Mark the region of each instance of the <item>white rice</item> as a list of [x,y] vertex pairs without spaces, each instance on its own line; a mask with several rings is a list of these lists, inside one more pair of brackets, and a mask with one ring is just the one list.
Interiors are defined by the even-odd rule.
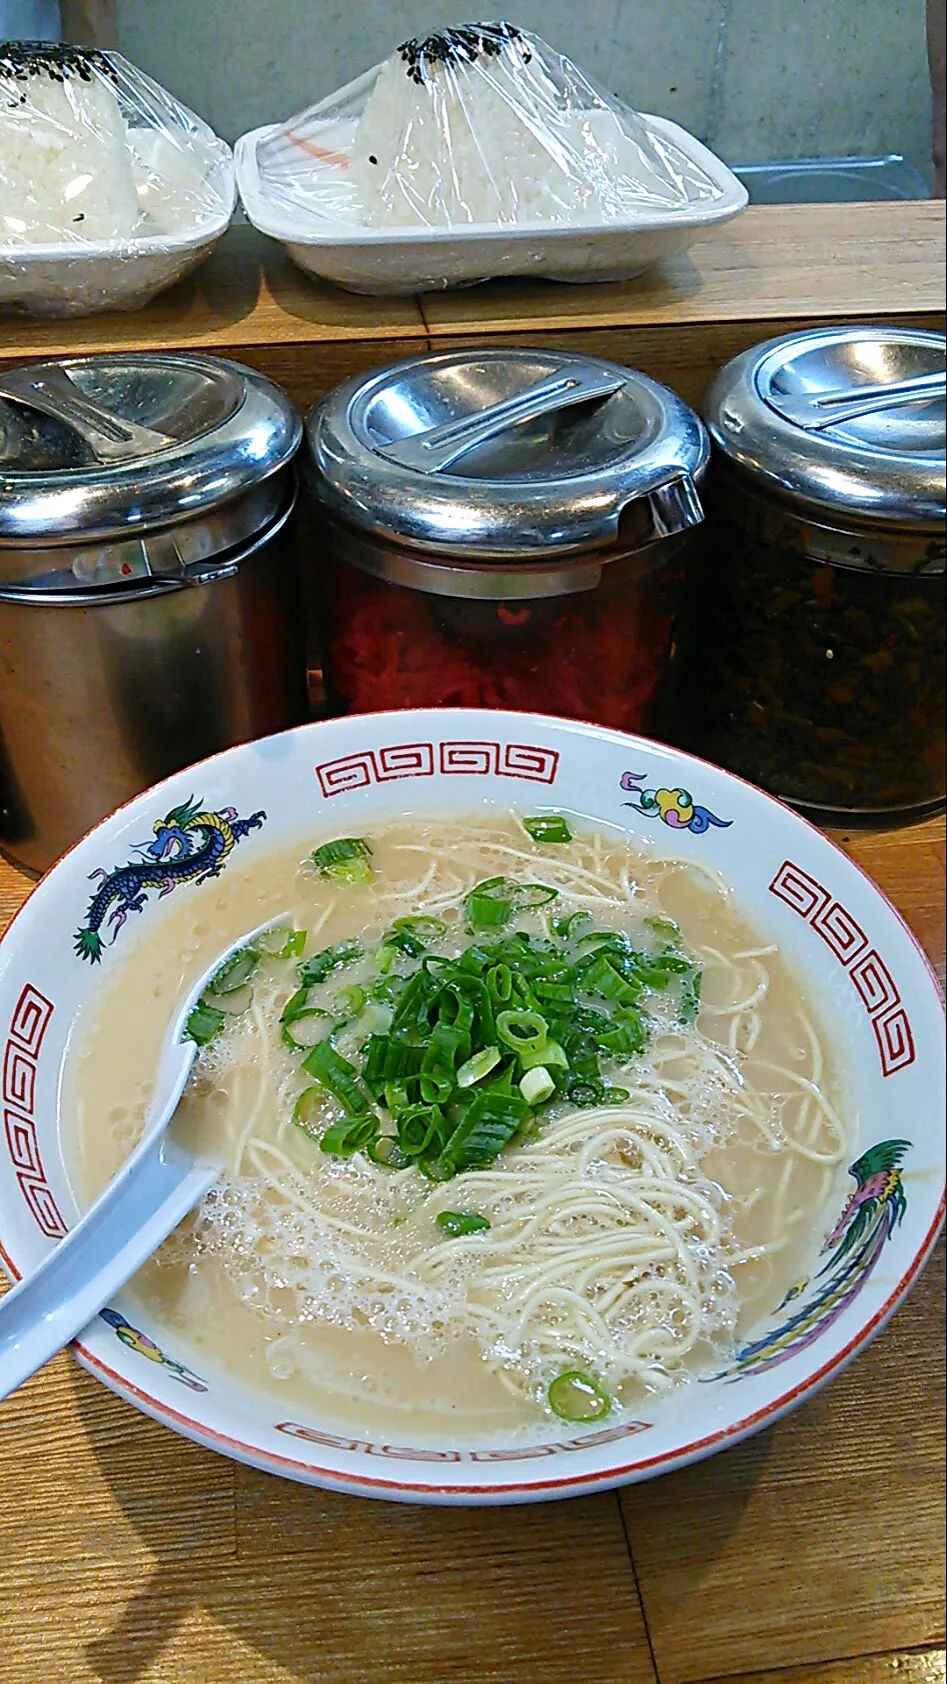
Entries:
[[84,242],[130,238],[142,221],[127,128],[115,93],[104,78],[83,79],[68,74],[61,82],[46,74],[31,74],[27,81],[0,74],[0,244],[60,243],[73,237]]
[[408,43],[382,65],[357,124],[348,168],[364,225],[386,228],[610,220],[640,213],[650,206],[673,207],[714,192],[708,180],[683,180],[676,167],[659,149],[638,115],[600,99],[580,71],[539,42],[504,25],[486,25],[431,38],[436,43],[457,34],[484,34],[490,45],[466,58],[447,52],[443,59],[421,47],[422,60],[409,56],[418,43]]

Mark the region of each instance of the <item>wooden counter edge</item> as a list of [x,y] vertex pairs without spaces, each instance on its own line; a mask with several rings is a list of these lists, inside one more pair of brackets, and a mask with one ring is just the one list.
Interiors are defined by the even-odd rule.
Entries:
[[944,204],[933,200],[859,205],[755,206],[718,231],[709,231],[687,252],[632,282],[578,286],[508,282],[402,299],[370,299],[314,283],[297,271],[277,246],[246,226],[233,225],[206,265],[138,312],[58,319],[0,316],[0,364],[34,357],[121,349],[202,348],[259,362],[270,350],[299,351],[314,368],[322,355],[341,365],[348,347],[381,362],[394,342],[422,347],[445,339],[585,333],[697,337],[713,326],[763,330],[775,323],[848,320],[906,321],[937,327],[943,316]]

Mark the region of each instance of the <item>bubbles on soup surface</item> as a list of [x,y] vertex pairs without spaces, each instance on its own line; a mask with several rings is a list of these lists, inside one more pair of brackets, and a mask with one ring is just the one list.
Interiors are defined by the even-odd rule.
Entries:
[[[150,1304],[167,1314],[183,1266],[209,1286],[201,1337],[238,1371],[242,1339],[258,1382],[300,1389],[317,1384],[319,1347],[373,1353],[345,1373],[325,1361],[350,1409],[366,1372],[375,1380],[372,1408],[419,1408],[433,1431],[424,1373],[437,1373],[438,1408],[463,1410],[482,1376],[528,1420],[542,1420],[549,1382],[568,1367],[590,1372],[622,1408],[702,1371],[729,1347],[735,1331],[790,1284],[828,1226],[823,1213],[847,1144],[831,1047],[776,950],[743,924],[728,890],[708,872],[631,854],[622,838],[579,834],[565,847],[536,846],[514,821],[401,822],[373,834],[370,883],[328,883],[294,848],[250,866],[235,863],[218,904],[231,939],[259,923],[261,906],[309,933],[306,957],[357,936],[367,952],[318,983],[311,1004],[339,1020],[332,1041],[358,1074],[368,1041],[386,1019],[366,1017],[375,983],[410,977],[425,961],[377,957],[396,918],[440,920],[443,933],[428,943],[435,967],[488,939],[467,928],[467,898],[475,884],[494,877],[556,889],[556,900],[522,912],[513,922],[534,943],[560,944],[551,920],[585,913],[589,929],[620,934],[651,955],[670,941],[703,978],[698,1011],[684,1021],[679,986],[644,990],[647,1044],[640,1054],[602,1057],[602,1092],[622,1095],[617,1101],[556,1095],[491,1163],[438,1184],[411,1167],[393,1171],[360,1152],[344,1160],[320,1150],[319,1131],[346,1114],[329,1095],[317,1101],[313,1133],[294,1125],[294,1107],[312,1078],[282,1034],[281,1016],[298,986],[297,959],[261,964],[248,1009],[204,1049],[180,1126],[193,1144],[223,1157],[225,1174],[194,1217],[168,1242],[146,1282]],[[172,913],[144,959],[132,954],[109,1001],[108,1036],[130,1065],[146,1069],[156,1047],[139,986],[177,988],[182,968],[197,974],[221,944],[221,929]],[[77,1063],[88,1159],[95,1096],[108,1085],[99,1059]],[[134,1090],[108,1120],[108,1134],[124,1149],[140,1097]],[[450,1211],[477,1213],[486,1227],[447,1238],[436,1218]],[[387,1128],[384,1096],[372,1098]]]

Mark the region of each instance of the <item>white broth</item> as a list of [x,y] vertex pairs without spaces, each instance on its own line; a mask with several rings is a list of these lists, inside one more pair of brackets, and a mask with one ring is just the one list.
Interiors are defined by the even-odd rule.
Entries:
[[779,952],[745,923],[727,886],[705,868],[632,851],[625,838],[567,819],[568,842],[535,842],[518,817],[479,813],[463,822],[414,816],[373,826],[368,851],[315,865],[316,837],[227,867],[212,907],[172,903],[109,968],[114,972],[77,1021],[64,1099],[65,1149],[81,1203],[96,1197],[143,1128],[164,1031],[183,993],[226,946],[270,918],[299,933],[292,956],[263,955],[239,989],[204,996],[213,1007],[238,1006],[201,1052],[173,1129],[223,1165],[220,1182],[131,1284],[130,1295],[193,1355],[325,1423],[415,1442],[474,1441],[569,1421],[601,1419],[723,1365],[739,1336],[783,1298],[825,1238],[854,1127],[830,1032]]

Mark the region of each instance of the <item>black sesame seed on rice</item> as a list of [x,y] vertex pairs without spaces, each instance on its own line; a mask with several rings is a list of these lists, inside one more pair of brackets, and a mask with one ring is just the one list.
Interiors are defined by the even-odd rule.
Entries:
[[[74,76],[85,82],[91,83],[96,75],[106,76],[114,81],[117,76],[106,52],[73,45],[42,41],[8,41],[0,44],[0,78],[11,78],[22,83],[34,77],[44,77],[63,86],[67,79]],[[25,103],[25,95],[20,95],[20,104]]]

